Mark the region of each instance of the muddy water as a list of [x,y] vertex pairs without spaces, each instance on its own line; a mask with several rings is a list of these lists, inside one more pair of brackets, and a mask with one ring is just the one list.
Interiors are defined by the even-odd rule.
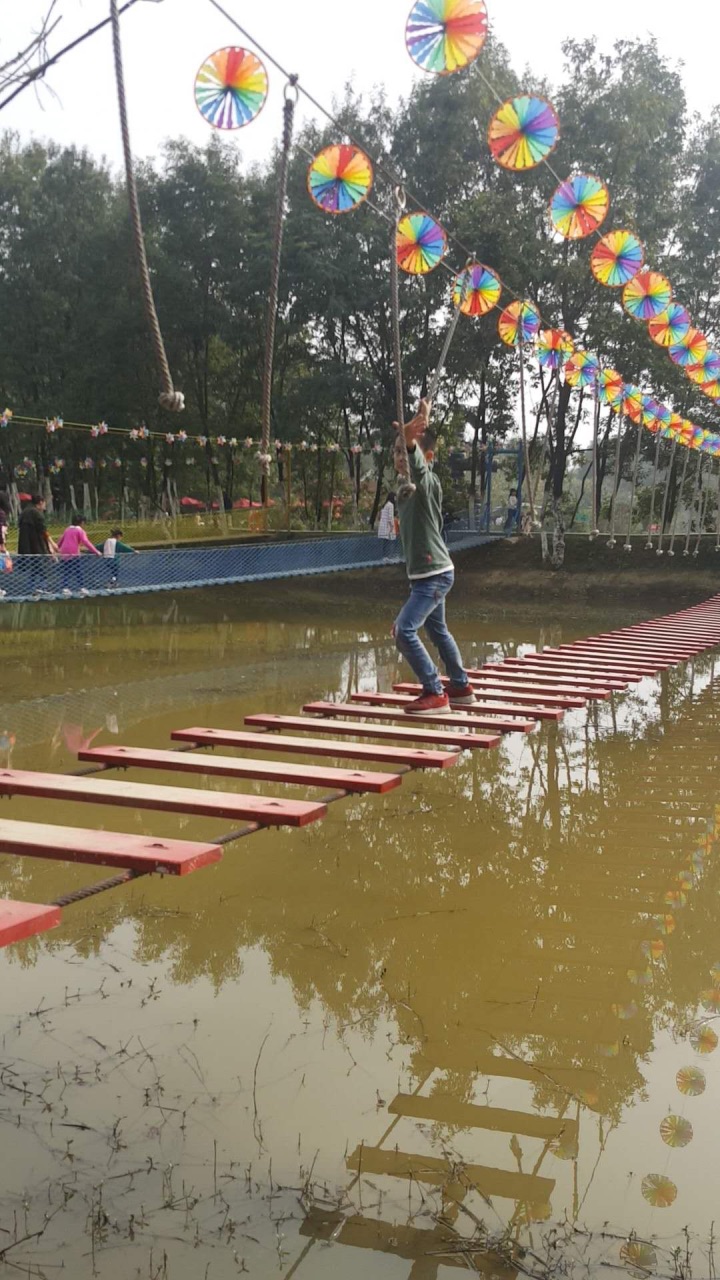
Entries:
[[[433,1280],[463,1269],[488,1275],[586,1273],[631,1263],[634,1274],[684,1274],[711,1275],[717,1201],[720,1053],[713,1050],[720,998],[716,757],[720,715],[711,656],[526,736],[507,737],[499,750],[465,757],[449,772],[408,776],[396,792],[333,804],[324,823],[293,832],[262,833],[227,848],[222,863],[183,879],[149,879],[68,909],[57,933],[0,953],[0,1276],[81,1276],[227,1280],[238,1275]],[[253,710],[296,713],[305,700],[388,686],[400,671],[387,636],[388,606],[348,593],[341,580],[304,591],[246,592],[26,609],[1,616],[0,764],[68,771],[83,745],[110,743],[166,747],[173,728],[203,724],[234,728]],[[572,609],[560,626],[537,609],[500,610],[461,591],[455,602],[456,631],[472,661],[621,624],[634,615]],[[2,803],[5,816],[195,838],[217,835],[230,823],[17,798]],[[102,870],[0,857],[0,894],[42,902],[106,875]],[[182,776],[186,785],[248,791],[253,784]],[[316,798],[321,791],[264,785],[259,792]],[[176,775],[133,773],[135,781],[178,782]],[[389,575],[388,599],[403,590]]]

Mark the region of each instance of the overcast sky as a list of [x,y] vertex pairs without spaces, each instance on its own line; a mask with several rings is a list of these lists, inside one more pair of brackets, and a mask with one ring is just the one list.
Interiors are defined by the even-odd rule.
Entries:
[[[409,59],[404,48],[404,27],[412,0],[224,0],[224,6],[323,102],[330,105],[349,77],[362,91],[381,83],[395,98],[424,76]],[[519,73],[527,65],[552,79],[560,75],[562,39],[597,34],[608,49],[616,38],[657,36],[662,52],[684,63],[683,75],[691,108],[706,114],[720,97],[716,74],[720,13],[716,0],[702,0],[703,24],[688,21],[674,0],[618,0],[552,6],[539,0],[488,0],[491,27],[508,49]],[[133,150],[144,156],[157,154],[165,138],[183,135],[202,145],[210,132],[194,105],[193,84],[198,65],[216,48],[242,42],[233,27],[204,0],[142,0],[122,19]],[[29,89],[0,115],[0,127],[16,130],[24,140],[36,135],[83,147],[117,165],[120,158],[110,36],[107,28],[51,71],[47,80],[56,97],[44,89]],[[24,45],[50,0],[0,0],[0,62]],[[282,78],[271,69],[271,96],[259,120],[235,135],[245,157],[261,160],[280,130]],[[54,49],[107,15],[107,0],[56,0],[57,12],[64,15],[50,46]]]

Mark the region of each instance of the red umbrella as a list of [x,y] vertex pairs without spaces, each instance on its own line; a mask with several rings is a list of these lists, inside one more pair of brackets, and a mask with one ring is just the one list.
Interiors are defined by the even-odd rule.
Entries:
[[201,501],[195,498],[188,496],[180,498],[180,505],[186,508],[198,510],[204,510],[205,504]]
[[241,498],[233,503],[233,510],[244,510],[250,508],[251,504],[249,499],[245,498]]
[[18,492],[18,500],[22,502],[27,501],[31,501],[32,495],[28,493],[22,492]]

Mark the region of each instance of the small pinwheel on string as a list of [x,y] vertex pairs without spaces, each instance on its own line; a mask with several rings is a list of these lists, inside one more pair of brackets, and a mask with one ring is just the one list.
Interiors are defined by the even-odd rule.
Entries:
[[207,123],[220,130],[235,130],[246,126],[256,118],[266,101],[268,90],[268,77],[264,65],[254,53],[239,47],[228,47],[219,50],[209,56],[199,69],[195,83],[195,98],[197,106]]
[[576,174],[560,184],[553,195],[550,204],[550,217],[553,229],[564,238],[576,240],[584,238],[596,232],[607,216],[610,204],[610,197],[607,187],[600,179],[592,175]]
[[560,370],[574,350],[574,344],[570,335],[565,330],[550,329],[539,332],[537,339],[536,348],[541,369],[553,372]]
[[498,333],[505,346],[516,346],[520,343],[529,343],[535,339],[541,327],[541,319],[539,311],[531,302],[518,300],[510,304],[503,311],[498,320]]
[[560,127],[557,115],[551,104],[542,98],[523,95],[507,101],[500,107],[491,120],[488,132],[488,142],[492,156],[501,167],[514,171],[525,171],[535,167],[548,157],[559,143]]
[[422,70],[439,75],[448,75],[466,67],[477,58],[485,42],[488,29],[488,20],[485,0],[417,0],[410,13],[406,27],[406,46],[411,58]]
[[396,247],[398,267],[406,273],[413,275],[426,275],[437,267],[447,252],[447,235],[441,225],[429,215],[423,212],[405,214],[400,220],[397,228]]
[[453,303],[463,315],[475,317],[484,316],[498,304],[502,291],[502,285],[498,276],[488,267],[481,263],[474,262],[469,264],[456,278],[453,288]]
[[373,183],[373,166],[367,155],[355,146],[343,144],[327,147],[316,156],[308,169],[307,184],[309,194],[314,203],[324,212],[337,215],[352,212],[369,197]]

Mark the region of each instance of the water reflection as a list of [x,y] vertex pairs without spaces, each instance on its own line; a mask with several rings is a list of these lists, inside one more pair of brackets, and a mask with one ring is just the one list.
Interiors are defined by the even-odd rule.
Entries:
[[[318,829],[262,835],[188,885],[153,883],[70,915],[60,935],[29,944],[2,962],[9,967],[49,956],[114,956],[121,940],[125,981],[158,972],[195,1000],[203,982],[222,1002],[263,955],[272,979],[257,986],[263,1023],[278,1021],[277,1075],[283,1074],[285,1028],[299,1018],[354,1055],[365,1045],[368,1059],[343,1094],[342,1128],[324,1127],[293,1076],[295,1127],[319,1133],[321,1175],[333,1184],[323,1197],[315,1177],[304,1182],[293,1247],[282,1258],[287,1274],[322,1275],[324,1242],[332,1241],[333,1274],[384,1274],[388,1258],[403,1264],[394,1274],[426,1280],[453,1266],[501,1276],[540,1268],[519,1246],[543,1260],[549,1235],[563,1222],[562,1256],[568,1269],[620,1258],[621,1239],[578,1245],[587,1224],[670,1237],[691,1219],[699,1232],[713,1220],[710,1178],[715,1130],[712,1019],[718,978],[715,748],[720,718],[709,657],[531,735],[507,738],[499,751],[471,756],[443,777],[411,777],[396,794],[349,800]],[[66,661],[70,691],[48,699],[5,695],[0,723],[14,726],[16,767],[63,766],[83,740],[165,745],[170,730],[184,722],[234,727],[249,710],[294,711],[304,699],[387,685],[397,673],[395,657],[372,610],[326,627],[295,621],[193,623],[167,641],[176,667],[149,671],[142,655],[162,631],[153,613],[112,636],[100,625],[90,632],[92,649]],[[87,875],[81,869],[2,859],[0,893],[41,901]],[[474,656],[538,639],[539,629],[525,619],[459,629]],[[226,1089],[236,1074],[252,1081],[263,1029],[237,1056],[213,1062]],[[316,1053],[304,1068],[321,1093],[341,1089],[337,1070]],[[280,1183],[294,1185],[285,1133],[267,1147]],[[163,817],[163,831],[198,838],[208,825]],[[105,680],[123,645],[137,646],[138,670],[124,656],[111,684]],[[113,1010],[101,1011],[96,1032],[104,1044]],[[158,830],[158,816],[136,815],[140,828]],[[395,1086],[388,1089],[383,1060],[397,1068]],[[696,1090],[698,1068],[707,1074],[708,1088]],[[624,1260],[637,1265],[642,1238]],[[179,1261],[179,1276],[203,1274]]]

